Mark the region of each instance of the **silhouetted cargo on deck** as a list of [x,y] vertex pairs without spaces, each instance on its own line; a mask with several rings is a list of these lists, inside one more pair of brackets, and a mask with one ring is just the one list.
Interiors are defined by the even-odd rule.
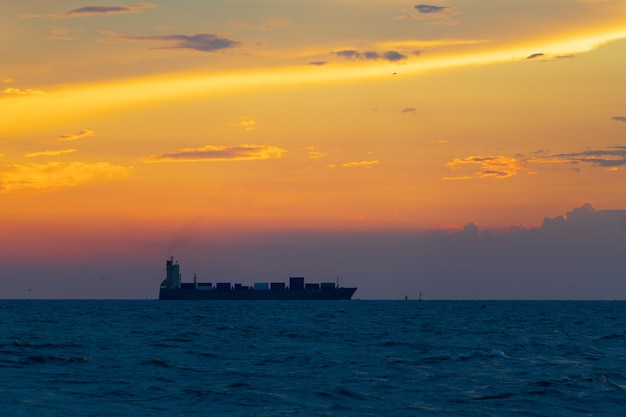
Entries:
[[292,290],[302,290],[305,288],[304,285],[304,278],[302,277],[290,277],[289,282],[289,288]]
[[180,265],[172,258],[166,261],[166,278],[161,285],[158,299],[165,300],[350,300],[357,289],[340,287],[333,282],[315,283],[305,283],[303,277],[290,277],[288,288],[284,282],[255,282],[252,287],[237,283],[233,285],[229,282],[219,282],[214,286],[210,283],[197,282],[195,274],[193,283],[181,283]]

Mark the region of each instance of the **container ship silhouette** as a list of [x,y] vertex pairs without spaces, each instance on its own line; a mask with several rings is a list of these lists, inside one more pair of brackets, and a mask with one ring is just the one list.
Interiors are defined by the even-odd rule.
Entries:
[[173,258],[166,260],[166,278],[160,285],[159,300],[350,300],[357,288],[346,288],[340,287],[333,282],[311,283],[305,283],[303,277],[290,277],[288,286],[283,282],[257,282],[252,286],[246,286],[239,284],[232,284],[228,282],[217,282],[217,284],[198,282],[194,273],[194,281],[190,283],[181,282],[180,266]]

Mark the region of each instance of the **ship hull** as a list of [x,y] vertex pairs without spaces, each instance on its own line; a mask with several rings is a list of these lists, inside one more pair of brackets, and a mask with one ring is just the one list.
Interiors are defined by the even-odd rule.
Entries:
[[357,288],[336,288],[325,290],[238,290],[210,290],[161,288],[159,294],[159,300],[350,300],[355,292]]

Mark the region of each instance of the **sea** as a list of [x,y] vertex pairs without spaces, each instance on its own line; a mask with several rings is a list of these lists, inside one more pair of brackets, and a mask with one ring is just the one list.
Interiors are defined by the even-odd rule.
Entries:
[[0,300],[0,416],[393,416],[626,416],[626,301],[436,301],[430,300],[270,301],[52,300]]

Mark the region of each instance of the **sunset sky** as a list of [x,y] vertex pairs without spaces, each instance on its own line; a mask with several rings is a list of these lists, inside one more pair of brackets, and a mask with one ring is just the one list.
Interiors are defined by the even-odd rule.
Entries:
[[[622,0],[458,0],[423,3],[400,0],[314,1],[163,0],[141,3],[118,1],[1,0],[0,13],[0,190],[2,285],[8,288],[0,297],[155,297],[167,256],[180,258],[183,272],[209,274],[214,264],[231,274],[254,270],[282,263],[280,251],[266,248],[287,247],[297,253],[303,238],[303,263],[311,264],[312,245],[338,251],[361,234],[393,240],[388,248],[407,244],[388,236],[425,236],[431,233],[464,234],[470,224],[495,232],[542,228],[543,218],[555,218],[580,207],[616,214],[626,209],[626,2]],[[322,270],[294,265],[286,274],[319,273],[335,275],[340,272],[368,298],[405,296],[376,288],[376,280],[337,257],[332,261],[314,260],[327,266]],[[482,297],[451,288],[432,266],[432,293],[441,298]],[[393,285],[404,282],[414,293],[422,288],[419,272],[408,262]],[[584,297],[585,292],[542,294],[539,283],[525,297]],[[486,297],[517,297],[512,285]],[[594,297],[617,296],[610,285]],[[386,247],[366,245],[379,257]],[[243,247],[258,260],[247,264]],[[380,265],[394,264],[388,257]]]

